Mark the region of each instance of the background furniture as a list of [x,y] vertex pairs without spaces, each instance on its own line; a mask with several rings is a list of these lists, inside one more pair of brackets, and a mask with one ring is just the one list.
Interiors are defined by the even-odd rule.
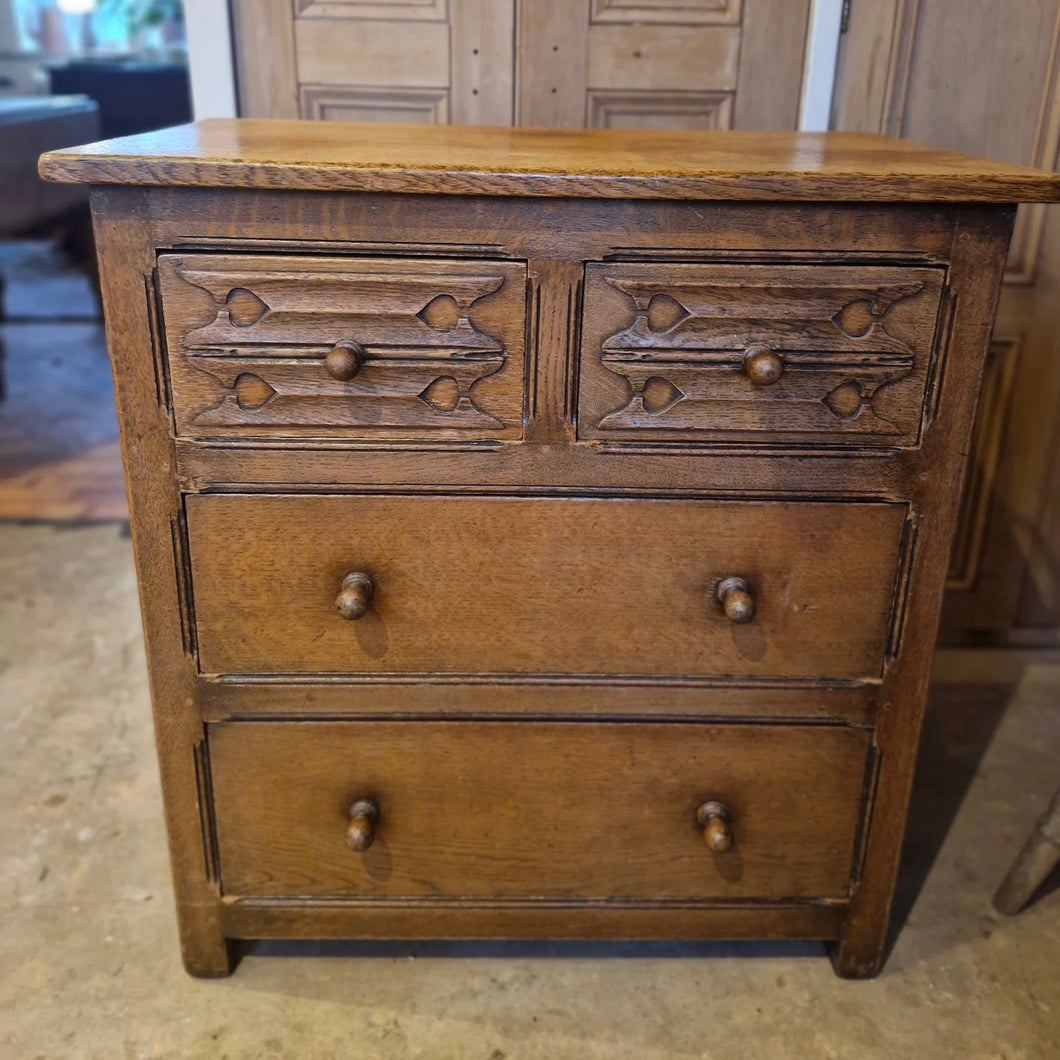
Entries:
[[95,100],[99,107],[102,137],[110,138],[180,124],[191,120],[190,92],[187,66],[183,63],[148,62],[134,59],[108,60],[70,60],[48,68],[52,93],[81,93]]
[[998,911],[1009,916],[1017,914],[1027,903],[1060,861],[1060,790],[1058,790],[1038,821],[994,897],[993,904]]
[[252,117],[566,127],[665,128],[796,128],[810,0],[686,0],[679,3],[620,0],[535,0],[517,5],[513,0],[428,0],[424,3],[297,0],[231,0],[241,114]]
[[[43,151],[93,139],[100,134],[98,107],[85,96],[46,97],[0,97],[0,238],[26,234],[46,227],[61,231],[66,248],[94,274],[95,260],[86,190],[80,187],[46,184],[37,176],[37,162]],[[4,370],[4,341],[0,335],[0,401],[5,397]],[[5,317],[4,278],[0,272],[0,322]]]

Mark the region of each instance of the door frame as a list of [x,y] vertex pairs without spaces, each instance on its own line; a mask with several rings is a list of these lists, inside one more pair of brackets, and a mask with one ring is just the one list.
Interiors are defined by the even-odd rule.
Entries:
[[[238,116],[238,109],[230,5],[212,0],[184,0],[193,109],[195,119]],[[844,0],[812,0],[803,74],[798,128],[810,131],[827,130],[830,116]]]

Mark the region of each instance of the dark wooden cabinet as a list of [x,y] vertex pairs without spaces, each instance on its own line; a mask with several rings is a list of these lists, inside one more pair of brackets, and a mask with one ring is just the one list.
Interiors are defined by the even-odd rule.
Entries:
[[534,132],[219,122],[45,156],[46,176],[92,184],[185,964],[198,976],[230,972],[233,939],[264,937],[771,937],[828,939],[841,975],[872,976],[880,966],[951,539],[984,359],[1016,202],[1058,197],[1055,177],[863,136]]

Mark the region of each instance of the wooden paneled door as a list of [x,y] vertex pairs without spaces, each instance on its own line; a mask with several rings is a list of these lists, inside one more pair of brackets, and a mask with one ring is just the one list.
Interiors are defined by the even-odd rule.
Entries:
[[810,0],[231,0],[241,112],[243,116],[573,127],[794,129],[797,122]]
[[517,59],[517,124],[529,126],[644,128],[724,128],[795,129],[797,120],[809,8],[808,0],[521,0],[518,6]]
[[[969,475],[964,485],[962,518],[952,559],[942,636],[948,641],[985,639],[1013,643],[1056,643],[1060,624],[1060,208],[1039,205],[1020,208],[986,375]],[[846,33],[842,38],[832,126],[838,129],[871,130],[1006,161],[1056,169],[1060,142],[1060,0],[852,0]]]
[[231,0],[240,112],[243,116],[332,120],[512,125],[514,69],[514,0]]

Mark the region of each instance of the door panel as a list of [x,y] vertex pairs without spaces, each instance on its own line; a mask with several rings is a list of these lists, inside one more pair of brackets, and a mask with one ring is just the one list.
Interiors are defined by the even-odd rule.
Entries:
[[241,112],[242,116],[339,120],[511,125],[513,115],[514,39],[514,0],[271,0],[231,0]]
[[563,0],[536,0],[519,4],[517,121],[519,125],[541,126],[635,128],[795,128],[809,9],[805,0],[707,0],[594,0],[588,6]]
[[241,106],[243,116],[398,122],[628,128],[796,128],[810,0],[289,0],[231,0]]
[[[1060,213],[1055,206],[1021,206],[1014,233],[964,492],[962,518],[951,563],[951,583],[943,619],[944,638],[953,640],[986,633],[1004,641],[1055,642],[1060,621],[1060,525],[1055,497],[1060,493],[1060,473],[1055,458],[1060,426]],[[969,5],[961,0],[882,0],[854,4],[841,48],[833,117],[833,128],[877,131],[992,158],[1055,169],[1060,141],[1060,0],[1027,0]]]

